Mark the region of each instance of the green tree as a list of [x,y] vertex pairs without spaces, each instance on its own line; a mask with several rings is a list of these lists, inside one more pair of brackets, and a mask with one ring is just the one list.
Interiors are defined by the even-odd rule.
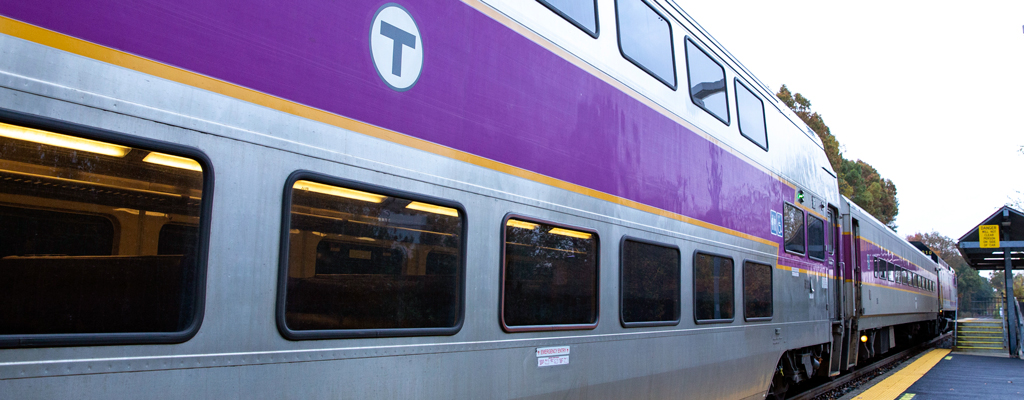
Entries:
[[852,161],[844,158],[840,150],[841,146],[826,124],[820,114],[811,110],[811,101],[799,93],[793,93],[783,84],[776,96],[785,104],[806,124],[816,133],[821,140],[827,157],[833,169],[837,174],[840,193],[854,201],[859,206],[892,229],[896,230],[895,219],[898,213],[899,203],[896,197],[897,193],[895,184],[889,180],[882,178],[875,168],[861,160]]
[[962,303],[966,301],[987,301],[993,298],[993,288],[989,281],[981,277],[978,271],[968,265],[957,249],[956,241],[933,231],[929,233],[917,233],[907,236],[907,241],[920,241],[930,248],[933,252],[954,269],[957,277],[958,300]]
[[[1005,294],[1005,271],[995,271],[989,280],[990,284],[995,290],[996,295],[1002,298]],[[1019,299],[1024,298],[1024,274],[1018,273],[1014,273],[1013,282],[1014,295]]]

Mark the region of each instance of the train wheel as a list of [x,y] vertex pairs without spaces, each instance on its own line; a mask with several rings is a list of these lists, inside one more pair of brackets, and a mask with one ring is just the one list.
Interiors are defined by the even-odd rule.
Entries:
[[789,386],[789,381],[777,370],[774,375],[766,396],[766,400],[784,400]]

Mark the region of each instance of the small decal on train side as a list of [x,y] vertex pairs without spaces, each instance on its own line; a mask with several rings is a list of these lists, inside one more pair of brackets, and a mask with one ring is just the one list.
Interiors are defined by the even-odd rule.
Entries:
[[569,356],[565,354],[565,356],[545,357],[538,358],[538,367],[545,367],[561,365],[565,365],[569,364]]
[[536,357],[558,356],[570,354],[570,346],[559,346],[555,347],[536,348]]
[[376,14],[371,25],[369,42],[373,64],[380,78],[391,88],[397,91],[405,91],[410,89],[417,81],[422,70],[424,54],[422,39],[417,24],[409,12],[398,4],[388,3],[381,7]]
[[770,210],[771,234],[779,237],[783,237],[783,217],[781,213],[774,210]]

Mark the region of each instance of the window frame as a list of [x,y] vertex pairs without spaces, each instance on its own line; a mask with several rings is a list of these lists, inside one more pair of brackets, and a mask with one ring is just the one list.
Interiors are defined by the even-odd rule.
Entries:
[[[429,336],[449,336],[457,334],[465,323],[467,238],[469,219],[464,206],[456,201],[338,177],[308,170],[297,170],[289,175],[284,184],[282,208],[275,319],[279,333],[286,339],[294,341],[306,340]],[[416,201],[457,209],[462,220],[460,247],[460,269],[457,280],[459,307],[455,325],[451,327],[413,328],[297,330],[290,329],[286,323],[286,305],[289,262],[292,197],[295,181],[306,180],[319,183]]]
[[[676,50],[674,42],[674,33],[671,20],[654,5],[647,0],[614,0],[616,33],[616,38],[619,52],[622,57],[674,91],[678,90],[679,80],[678,68],[676,60]],[[623,26],[619,18],[619,10],[618,1],[641,1],[665,21],[669,29],[670,46],[672,66],[672,77],[674,82],[668,82],[643,65],[638,61],[629,56],[624,52],[622,44],[622,36]]]
[[[807,211],[795,204],[785,200],[783,210],[783,240],[782,246],[785,252],[789,254],[798,255],[801,257],[805,257],[807,253],[807,249],[808,245],[807,240]],[[785,216],[786,210],[785,205],[789,205],[800,211],[802,215],[803,228],[802,228],[804,251],[803,253],[790,250],[786,248],[785,237]]]
[[[682,310],[682,296],[683,292],[682,281],[682,249],[677,245],[673,245],[640,238],[628,235],[624,235],[620,240],[619,249],[619,317],[621,325],[625,328],[661,326],[676,326],[681,322]],[[627,322],[624,317],[624,290],[625,286],[623,280],[624,276],[625,256],[624,248],[626,241],[631,241],[675,250],[679,256],[679,261],[677,265],[677,269],[679,276],[678,289],[679,287],[679,294],[676,299],[678,308],[674,320],[656,321]]]
[[[706,324],[716,324],[731,323],[735,321],[736,317],[736,307],[737,309],[735,284],[736,279],[735,266],[735,258],[724,254],[711,252],[702,250],[695,250],[691,258],[692,262],[692,295],[693,297],[691,310],[695,324],[701,325]],[[733,265],[732,269],[733,281],[732,289],[733,311],[732,318],[724,319],[698,319],[696,314],[697,304],[697,275],[695,270],[697,265],[696,261],[697,255],[705,255],[727,259],[731,261]]]
[[727,83],[724,90],[726,105],[726,119],[723,119],[703,106],[697,103],[694,99],[689,86],[692,79],[690,74],[689,61],[689,47],[685,45],[688,42],[693,44],[693,47],[697,49],[718,66],[722,71],[723,80],[727,79],[727,75],[723,65],[702,48],[698,43],[688,35],[684,38],[684,54],[686,63],[687,79],[687,95],[693,104],[715,118],[723,123],[727,126],[731,126],[731,107],[729,106],[728,87]]
[[[771,264],[751,259],[743,259],[741,275],[743,278],[741,284],[742,289],[741,299],[743,300],[744,320],[748,322],[769,321],[773,320],[774,316],[774,272],[776,268]],[[746,282],[745,267],[748,262],[751,263],[769,267],[771,302],[771,314],[766,317],[748,317],[746,314]]]
[[590,31],[590,29],[563,12],[546,0],[536,0],[539,3],[584,32],[596,40],[600,34],[600,24],[597,0],[593,0],[594,8],[594,13],[595,27],[594,31]]
[[186,342],[197,334],[204,320],[210,234],[215,175],[212,162],[204,152],[195,147],[132,135],[31,114],[0,108],[0,122],[72,136],[169,154],[189,158],[200,164],[203,176],[202,196],[199,214],[198,240],[195,259],[195,277],[192,302],[192,321],[182,330],[175,332],[130,332],[96,333],[25,334],[0,335],[0,348],[57,347],[107,345],[174,344]]
[[[601,281],[600,277],[601,269],[601,245],[600,236],[595,229],[580,227],[529,216],[513,212],[509,212],[502,218],[500,226],[500,270],[498,316],[501,327],[507,333],[576,330],[593,330],[600,324]],[[505,250],[507,225],[508,219],[515,219],[527,222],[537,223],[592,234],[595,241],[595,263],[596,267],[594,289],[595,300],[594,309],[594,322],[590,324],[566,324],[544,325],[508,325],[505,320],[504,310],[505,300],[506,254]]]
[[739,93],[739,88],[737,85],[741,86],[756,98],[760,102],[761,106],[762,123],[764,130],[764,137],[765,145],[763,146],[745,133],[743,131],[742,127],[743,125],[740,121],[742,118],[741,108],[739,104],[739,94],[736,95],[736,101],[737,125],[741,135],[757,146],[765,151],[769,151],[769,143],[766,117],[764,101],[755,91],[750,89],[747,84],[743,83],[741,79],[734,77],[734,92]]

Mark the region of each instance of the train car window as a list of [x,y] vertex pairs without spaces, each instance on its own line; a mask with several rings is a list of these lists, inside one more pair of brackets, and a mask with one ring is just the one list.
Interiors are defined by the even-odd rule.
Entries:
[[727,125],[731,124],[728,109],[728,99],[724,68],[702,49],[687,38],[685,46],[689,87],[689,94],[692,102]]
[[784,223],[784,233],[785,251],[803,255],[806,251],[805,244],[804,213],[801,209],[786,202],[785,206]]
[[623,238],[621,245],[620,279],[621,301],[621,319],[623,326],[630,327],[636,326],[673,325],[679,323],[681,291],[680,287],[681,261],[680,252],[678,248],[631,238]]
[[598,235],[594,232],[578,228],[531,220],[516,216],[509,216],[506,220],[503,232],[504,253],[503,258],[502,323],[505,330],[511,332],[536,330],[591,329],[596,326],[598,315]]
[[768,148],[768,143],[763,101],[738,79],[734,79],[737,107],[737,114],[740,133],[749,140],[757,145],[767,152]]
[[873,276],[878,279],[883,272],[882,269],[882,265],[879,259],[874,257],[873,262]]
[[463,303],[465,213],[460,204],[451,201],[338,179],[309,172],[296,172],[289,180],[286,190],[287,229],[283,232],[278,324],[283,335],[290,339],[373,337],[455,334],[462,325]]
[[697,323],[727,322],[734,320],[734,267],[732,258],[705,253],[697,252],[694,257],[694,316]]
[[886,261],[885,264],[886,268],[887,280],[891,282],[896,282],[896,266],[893,264]]
[[770,265],[758,263],[750,261],[745,261],[743,268],[743,284],[744,316],[746,320],[767,320],[772,318],[773,314],[773,299],[772,268]]
[[597,39],[599,31],[597,13],[596,0],[537,0],[537,1],[591,36]]
[[677,86],[673,40],[671,26],[667,19],[652,5],[645,0],[616,0],[616,13],[618,25],[618,38],[620,51],[623,57],[674,90]]
[[[0,347],[134,343],[172,343],[184,341],[193,335],[201,317],[203,275],[199,224],[208,215],[206,161],[195,151],[157,142],[130,138],[107,132],[55,122],[26,118],[25,125],[0,124],[0,194],[3,198],[0,219]],[[190,226],[187,230],[174,231],[179,226]]]
[[814,259],[820,260],[824,260],[825,256],[825,231],[824,227],[825,225],[823,220],[814,216],[809,215],[807,219],[807,232],[808,256]]

